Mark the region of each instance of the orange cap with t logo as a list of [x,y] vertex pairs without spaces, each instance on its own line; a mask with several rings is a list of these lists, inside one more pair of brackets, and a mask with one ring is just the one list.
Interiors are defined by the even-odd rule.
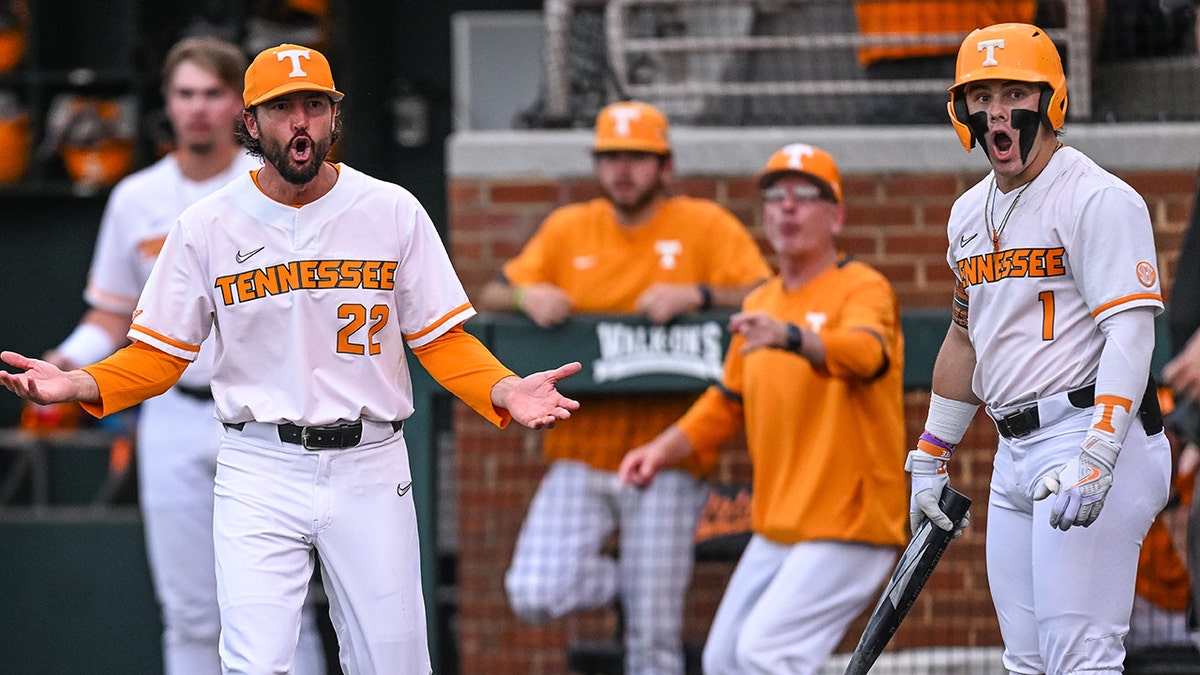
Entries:
[[782,148],[771,155],[765,167],[758,175],[759,188],[766,188],[781,175],[788,173],[802,174],[814,182],[821,188],[823,197],[838,204],[842,203],[842,189],[840,172],[834,158],[827,152],[817,147],[801,143],[793,143]]
[[593,151],[597,153],[610,152],[644,152],[665,155],[671,152],[668,140],[668,123],[666,118],[659,110],[645,103],[630,101],[610,104],[599,112],[596,122],[596,132]]
[[246,71],[243,99],[246,109],[270,99],[297,91],[315,91],[327,93],[336,103],[345,96],[336,90],[328,59],[317,50],[293,44],[283,44],[263,51],[257,56]]

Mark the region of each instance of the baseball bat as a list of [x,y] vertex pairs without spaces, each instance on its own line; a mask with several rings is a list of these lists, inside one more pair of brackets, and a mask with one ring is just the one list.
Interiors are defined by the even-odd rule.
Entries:
[[[867,674],[912,606],[953,536],[953,532],[935,526],[927,517],[921,524],[903,553],[869,620],[844,675],[862,675]],[[943,512],[956,524],[963,518],[971,504],[971,499],[947,486],[943,491],[939,504]]]

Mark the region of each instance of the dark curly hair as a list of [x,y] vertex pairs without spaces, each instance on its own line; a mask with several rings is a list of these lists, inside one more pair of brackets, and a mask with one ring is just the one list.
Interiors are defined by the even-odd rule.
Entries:
[[[251,136],[246,126],[243,118],[239,116],[236,121],[235,132],[237,139],[243,148],[254,157],[262,158],[263,156],[260,140]],[[334,146],[342,135],[343,126],[340,106],[334,103],[334,127],[331,135],[330,148]],[[248,110],[257,117],[257,105],[246,110]]]

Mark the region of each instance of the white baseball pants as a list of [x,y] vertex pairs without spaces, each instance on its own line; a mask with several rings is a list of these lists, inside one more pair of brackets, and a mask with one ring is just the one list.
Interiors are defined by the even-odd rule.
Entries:
[[1091,421],[1091,408],[1071,411],[1065,417],[1022,438],[1000,440],[993,471],[987,517],[986,553],[989,584],[1005,645],[1003,660],[1009,673],[1115,675],[1122,672],[1125,653],[1123,641],[1129,627],[1140,546],[1155,516],[1166,505],[1171,467],[1170,450],[1162,432],[1148,438],[1138,419],[1131,425],[1114,470],[1113,483],[1099,517],[1092,525],[1061,531],[1048,524],[1054,496],[1038,502],[1032,500],[1033,489],[1045,477],[1076,456]]
[[299,633],[301,612],[316,554],[320,556],[322,577],[340,647],[340,664],[347,675],[427,675],[431,672],[413,491],[407,453],[403,433],[393,433],[390,423],[364,422],[362,444],[353,448],[315,451],[280,441],[275,425],[247,423],[241,431],[229,429],[222,440],[218,461],[214,520],[218,594],[221,610],[221,659],[228,675],[272,675],[290,673]]
[[877,599],[897,560],[898,548],[825,540],[783,545],[754,534],[741,557],[722,598],[712,624],[703,653],[703,668],[705,675],[810,675],[818,672],[839,643],[851,622]]

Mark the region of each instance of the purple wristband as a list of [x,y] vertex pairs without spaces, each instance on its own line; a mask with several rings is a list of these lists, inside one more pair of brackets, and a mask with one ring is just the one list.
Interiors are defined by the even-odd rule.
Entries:
[[929,454],[940,455],[941,459],[948,460],[952,456],[955,449],[955,445],[947,443],[929,432],[925,430],[919,437],[918,446],[922,441],[944,451],[940,453],[929,452]]

